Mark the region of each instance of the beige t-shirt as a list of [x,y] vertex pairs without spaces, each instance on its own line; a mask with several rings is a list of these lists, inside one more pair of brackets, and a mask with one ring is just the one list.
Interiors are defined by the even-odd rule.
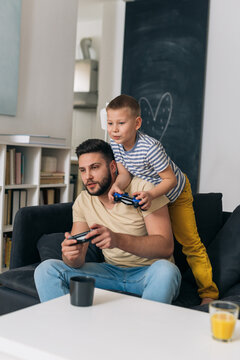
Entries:
[[[119,202],[114,204],[112,209],[105,208],[97,196],[90,196],[86,190],[81,192],[75,201],[73,207],[73,222],[86,222],[89,227],[95,223],[105,226],[114,232],[133,235],[136,236],[143,236],[147,235],[147,232],[144,220],[146,216],[167,204],[169,201],[166,196],[161,196],[152,201],[151,207],[146,211],[142,211],[138,208]],[[103,254],[106,262],[110,264],[125,267],[133,267],[150,265],[158,259],[149,259],[140,257],[117,248],[111,249],[103,249]],[[155,186],[147,181],[134,177],[126,190],[130,195],[137,191],[146,191]]]

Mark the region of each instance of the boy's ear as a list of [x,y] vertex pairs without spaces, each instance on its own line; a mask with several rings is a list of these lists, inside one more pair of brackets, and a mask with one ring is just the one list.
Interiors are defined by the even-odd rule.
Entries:
[[136,119],[136,130],[137,130],[141,127],[142,121],[142,119],[139,115]]

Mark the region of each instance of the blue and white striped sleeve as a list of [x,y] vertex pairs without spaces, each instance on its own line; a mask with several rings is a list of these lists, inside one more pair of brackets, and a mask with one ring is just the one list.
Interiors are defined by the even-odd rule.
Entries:
[[149,150],[147,154],[146,159],[152,168],[158,173],[163,171],[168,167],[169,163],[169,158],[166,153],[165,150],[161,144],[160,143],[158,144],[154,144]]

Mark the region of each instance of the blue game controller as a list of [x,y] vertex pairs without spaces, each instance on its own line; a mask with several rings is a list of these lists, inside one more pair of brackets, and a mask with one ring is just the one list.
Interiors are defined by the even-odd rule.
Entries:
[[[77,240],[77,244],[80,244],[90,241],[95,238],[95,236],[89,237],[87,240],[85,236],[90,232],[93,230],[89,230],[89,231],[84,232],[70,236],[68,239],[73,239]],[[76,244],[71,244],[74,245]]]
[[130,197],[128,193],[120,194],[116,192],[113,194],[114,200],[115,202],[119,202],[119,201],[127,205],[132,205],[136,208],[140,207],[140,204],[139,204],[141,200],[136,199],[136,196]]

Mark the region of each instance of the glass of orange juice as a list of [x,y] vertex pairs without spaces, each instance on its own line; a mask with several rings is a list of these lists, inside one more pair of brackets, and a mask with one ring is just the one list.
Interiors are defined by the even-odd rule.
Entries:
[[209,309],[211,325],[212,334],[213,338],[217,340],[226,342],[231,341],[233,335],[236,322],[238,318],[239,310],[239,306],[232,302],[216,300],[209,304]]

